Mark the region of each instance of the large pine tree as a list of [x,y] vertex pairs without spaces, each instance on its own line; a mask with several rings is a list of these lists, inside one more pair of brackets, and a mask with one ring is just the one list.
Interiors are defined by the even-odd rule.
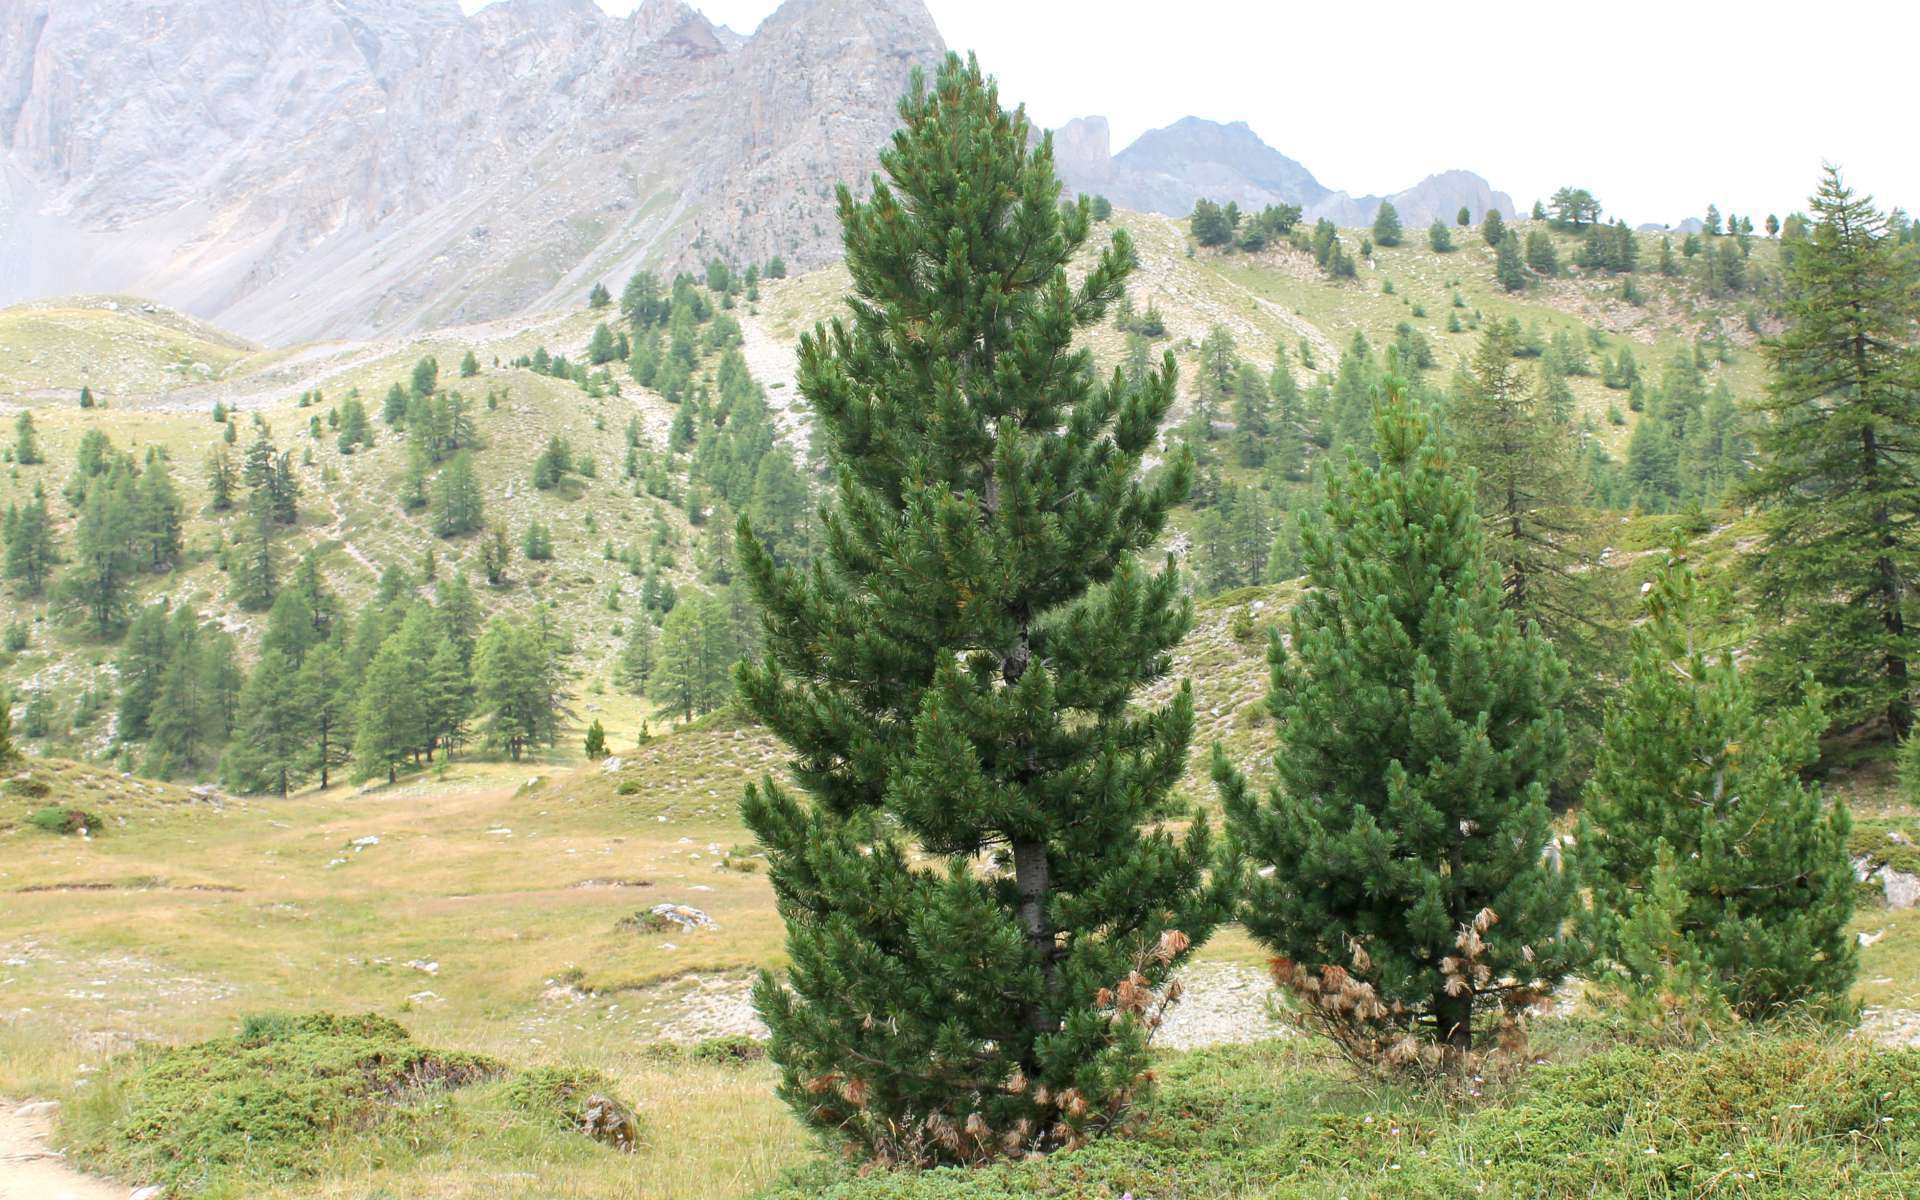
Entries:
[[1757,439],[1766,456],[1748,483],[1748,495],[1765,506],[1765,552],[1751,556],[1768,625],[1761,643],[1770,687],[1794,687],[1806,665],[1827,690],[1831,718],[1844,726],[1881,716],[1893,734],[1904,738],[1913,722],[1909,665],[1916,653],[1915,633],[1908,625],[1909,583],[1920,569],[1920,356],[1911,336],[1920,311],[1920,263],[1890,230],[1886,218],[1830,169],[1811,203],[1815,223],[1785,253],[1787,329],[1764,347],[1774,374]]
[[1246,886],[1242,923],[1280,958],[1282,978],[1297,984],[1348,1049],[1410,1064],[1446,1061],[1477,1047],[1477,1020],[1545,995],[1577,963],[1577,947],[1561,934],[1573,902],[1573,883],[1542,858],[1551,834],[1546,796],[1567,752],[1560,703],[1566,672],[1547,642],[1503,606],[1497,568],[1489,559],[1470,479],[1449,460],[1429,417],[1405,400],[1393,379],[1376,416],[1378,469],[1353,457],[1329,481],[1324,517],[1301,528],[1310,590],[1293,612],[1291,646],[1273,636],[1271,710],[1280,724],[1275,785],[1263,801],[1220,751],[1214,761],[1235,852],[1259,868]]
[[884,1159],[958,1162],[1075,1144],[1120,1117],[1146,1078],[1144,1005],[1226,908],[1203,878],[1209,849],[1203,820],[1182,838],[1158,828],[1186,757],[1193,716],[1186,687],[1161,707],[1132,708],[1140,687],[1162,677],[1190,617],[1174,571],[1137,567],[1191,477],[1185,457],[1145,483],[1139,468],[1174,398],[1172,361],[1139,383],[1098,381],[1075,333],[1098,323],[1120,294],[1135,257],[1124,231],[1070,285],[1067,268],[1089,236],[1088,205],[1061,204],[1049,138],[1032,145],[1024,112],[1005,113],[976,63],[950,56],[931,86],[917,76],[868,202],[840,189],[853,318],[802,338],[799,377],[838,476],[820,557],[808,573],[779,566],[745,524],[739,539],[745,574],[763,611],[766,658],[740,672],[743,703],[791,747],[801,797],[771,782],[747,791],[742,813],[767,852],[792,964],[785,983],[764,975],[755,993],[786,1098],[804,1120]]

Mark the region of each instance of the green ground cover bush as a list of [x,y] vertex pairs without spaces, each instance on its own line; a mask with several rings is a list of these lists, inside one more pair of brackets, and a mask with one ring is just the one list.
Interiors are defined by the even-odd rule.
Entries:
[[1569,1064],[1540,1067],[1507,1084],[1485,1083],[1484,1095],[1365,1082],[1298,1046],[1281,1043],[1194,1052],[1162,1065],[1159,1090],[1130,1136],[1107,1138],[1079,1150],[972,1171],[874,1172],[861,1177],[831,1166],[812,1169],[770,1195],[780,1200],[1001,1200],[1180,1196],[1185,1200],[1492,1197],[1521,1198],[1727,1196],[1750,1198],[1837,1196],[1893,1199],[1920,1193],[1920,1052],[1887,1052],[1814,1033],[1743,1035],[1697,1050],[1609,1049]]

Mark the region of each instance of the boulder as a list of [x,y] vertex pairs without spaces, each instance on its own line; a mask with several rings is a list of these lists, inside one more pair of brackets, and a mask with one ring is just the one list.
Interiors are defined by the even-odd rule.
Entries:
[[1883,867],[1877,874],[1890,909],[1911,909],[1920,903],[1920,876]]
[[594,1139],[624,1152],[635,1150],[638,1136],[637,1124],[631,1112],[618,1102],[604,1095],[596,1094],[588,1097],[581,1123],[583,1133]]
[[700,910],[687,906],[668,903],[663,903],[652,908],[649,913],[655,918],[682,929],[689,930],[714,928],[715,923],[709,916]]

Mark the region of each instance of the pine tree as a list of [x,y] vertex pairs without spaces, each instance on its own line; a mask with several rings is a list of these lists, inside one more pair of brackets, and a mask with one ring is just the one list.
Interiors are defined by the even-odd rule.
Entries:
[[88,386],[83,386],[80,392],[79,399],[79,407],[82,409],[90,409],[95,407],[95,399]]
[[1653,864],[1640,890],[1625,895],[1617,912],[1593,914],[1608,955],[1594,981],[1597,998],[1620,1012],[1632,1037],[1658,1045],[1696,1045],[1704,1035],[1731,1022],[1732,1010],[1720,988],[1712,966],[1687,929],[1689,900],[1680,883],[1681,868],[1666,841],[1658,841]]
[[1174,571],[1144,572],[1133,558],[1156,540],[1191,474],[1185,457],[1143,483],[1136,473],[1174,399],[1171,360],[1138,387],[1096,380],[1075,334],[1100,322],[1122,291],[1135,254],[1123,230],[1072,286],[1066,268],[1090,233],[1086,206],[1060,206],[1049,138],[1030,149],[1025,115],[1004,113],[977,65],[950,55],[931,88],[917,75],[869,201],[838,193],[853,288],[852,318],[801,340],[799,379],[840,480],[822,555],[808,574],[776,566],[746,524],[738,537],[745,576],[762,610],[767,657],[740,670],[743,704],[793,748],[801,797],[770,781],[747,792],[742,814],[767,852],[792,964],[785,986],[763,974],[755,994],[786,1099],[805,1121],[884,1159],[965,1161],[1080,1142],[1124,1108],[1147,1080],[1141,1007],[1222,915],[1224,882],[1205,883],[1206,821],[1179,840],[1162,828],[1192,729],[1190,690],[1160,708],[1129,708],[1138,688],[1160,677],[1190,618]]
[[462,378],[472,378],[479,374],[480,366],[474,351],[470,348],[464,355],[459,366],[459,372]]
[[20,465],[35,465],[44,461],[40,450],[34,421],[30,410],[22,409],[15,421],[16,440],[14,450],[14,462]]
[[1608,957],[1622,960],[1622,915],[1630,919],[1634,900],[1650,888],[1664,848],[1686,902],[1678,930],[1711,967],[1718,987],[1737,1011],[1748,1017],[1771,1015],[1801,1002],[1843,1003],[1856,969],[1855,939],[1847,927],[1854,905],[1854,882],[1846,844],[1851,821],[1843,803],[1826,804],[1801,773],[1818,758],[1818,739],[1826,723],[1816,684],[1796,706],[1763,712],[1763,697],[1724,651],[1711,656],[1701,644],[1698,589],[1684,554],[1674,555],[1646,594],[1646,621],[1634,628],[1630,677],[1608,708],[1604,746],[1587,790],[1576,847],[1581,880],[1591,890],[1597,943]]
[[1556,248],[1551,234],[1543,228],[1529,230],[1525,245],[1525,260],[1527,267],[1542,277],[1554,277],[1560,272]]
[[83,614],[92,635],[101,639],[116,633],[124,618],[132,580],[138,564],[128,541],[133,518],[125,488],[102,484],[88,488],[74,536],[74,561],[62,584],[61,594]]
[[1764,551],[1750,558],[1767,624],[1760,640],[1768,690],[1790,690],[1805,666],[1827,690],[1832,720],[1845,727],[1880,716],[1895,737],[1905,737],[1914,723],[1909,666],[1919,648],[1908,624],[1909,583],[1920,571],[1920,477],[1914,474],[1914,446],[1920,443],[1920,354],[1910,336],[1920,309],[1920,262],[1896,243],[1885,217],[1830,169],[1812,200],[1815,224],[1785,258],[1787,329],[1763,347],[1773,374],[1756,439],[1764,453],[1745,494],[1764,506]]
[[1441,219],[1436,218],[1430,227],[1429,234],[1429,240],[1431,249],[1438,253],[1448,253],[1454,249],[1451,232]]
[[1471,226],[1471,213],[1468,207],[1463,204],[1458,211],[1456,217],[1456,223],[1460,228],[1465,228]]
[[656,632],[652,623],[643,616],[636,618],[631,622],[621,654],[616,664],[615,681],[623,690],[635,695],[648,695],[647,686],[656,664]]
[[48,510],[44,492],[36,487],[33,497],[24,508],[9,507],[6,525],[4,574],[6,578],[17,583],[20,594],[29,597],[40,595],[50,579],[54,567],[61,561],[51,515]]
[[604,308],[611,304],[612,300],[611,294],[603,282],[596,282],[590,291],[588,302],[590,308],[597,309]]
[[469,665],[452,639],[442,631],[426,664],[421,686],[426,736],[430,746],[440,748],[447,759],[467,740],[467,726],[473,711],[473,688]]
[[147,569],[158,571],[170,569],[179,562],[183,549],[183,508],[164,459],[150,453],[144,470],[139,477],[132,500],[132,540],[135,552]]
[[483,622],[480,610],[464,570],[436,585],[435,611],[440,631],[454,644],[462,663],[470,666],[474,647]]
[[699,604],[693,600],[676,604],[663,621],[657,662],[649,679],[649,695],[660,701],[666,716],[685,720],[705,710],[702,703],[709,690],[709,681],[702,675],[701,662]]
[[424,357],[417,361],[410,374],[410,385],[411,395],[416,398],[426,398],[432,396],[438,389],[438,364],[436,358]]
[[598,761],[606,758],[609,752],[607,747],[606,732],[601,721],[596,718],[590,725],[585,735],[584,748],[585,756],[592,761]]
[[615,344],[612,332],[607,323],[601,322],[595,326],[590,338],[588,349],[588,358],[592,365],[602,365],[615,359]]
[[1491,208],[1486,211],[1481,224],[1481,236],[1488,246],[1498,248],[1507,231],[1503,216],[1497,208]]
[[511,551],[505,527],[496,522],[481,541],[480,554],[483,572],[490,586],[498,587],[504,585],[507,579]]
[[1328,482],[1324,519],[1301,528],[1311,589],[1293,612],[1291,646],[1273,636],[1271,709],[1280,724],[1275,785],[1264,802],[1253,797],[1242,774],[1217,749],[1214,764],[1236,853],[1263,868],[1246,886],[1242,922],[1284,962],[1279,972],[1305,996],[1332,979],[1352,1008],[1319,1008],[1350,1050],[1374,1050],[1389,1062],[1442,1062],[1476,1049],[1477,1021],[1489,1009],[1505,1016],[1549,992],[1578,961],[1577,947],[1559,934],[1574,899],[1573,881],[1542,860],[1551,835],[1547,793],[1565,758],[1565,731],[1558,707],[1566,672],[1548,644],[1506,612],[1469,487],[1438,441],[1431,419],[1404,400],[1401,384],[1391,380],[1376,420],[1378,470],[1354,458]]
[[473,471],[471,454],[464,450],[456,454],[436,482],[432,506],[434,513],[433,531],[442,538],[451,538],[478,531],[484,526],[484,503]]
[[1524,291],[1528,283],[1528,274],[1523,264],[1517,235],[1509,229],[1503,236],[1497,248],[1496,261],[1496,279],[1507,292]]
[[322,791],[330,786],[332,771],[351,762],[354,697],[343,656],[331,642],[315,646],[307,654],[300,668],[296,687],[299,709],[306,722],[308,757],[304,765],[305,771],[318,775]]
[[279,560],[274,543],[271,521],[263,515],[250,513],[244,523],[242,533],[234,545],[230,569],[230,593],[235,604],[246,611],[257,612],[269,610],[275,601],[279,584]]
[[237,480],[235,471],[230,460],[223,447],[216,447],[207,457],[207,477],[210,496],[210,506],[214,512],[224,512],[232,509]]
[[151,735],[151,721],[174,646],[166,604],[158,603],[145,606],[130,625],[115,665],[121,692],[116,721],[116,735],[122,743],[144,740]]
[[473,684],[478,710],[486,718],[488,743],[505,749],[515,762],[532,746],[554,744],[558,722],[557,678],[551,648],[533,627],[505,619],[491,621],[474,649]]
[[1403,232],[1397,211],[1390,202],[1382,201],[1377,210],[1372,227],[1373,241],[1380,246],[1393,247],[1400,244]]
[[1233,229],[1220,205],[1201,197],[1196,202],[1190,220],[1190,231],[1197,242],[1203,246],[1217,246],[1226,244],[1232,239]]
[[239,710],[243,714],[233,747],[222,760],[222,773],[229,787],[239,792],[270,792],[284,797],[303,776],[311,755],[295,665],[277,650],[264,651],[239,700]]
[[353,763],[355,780],[367,780],[384,773],[390,783],[396,779],[399,767],[425,743],[425,719],[420,695],[418,666],[409,660],[398,630],[381,644],[360,679],[354,711]]

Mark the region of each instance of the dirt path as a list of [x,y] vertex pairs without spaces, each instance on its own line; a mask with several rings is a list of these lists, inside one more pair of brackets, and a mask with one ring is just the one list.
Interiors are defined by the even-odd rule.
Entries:
[[66,1165],[62,1155],[47,1145],[54,1105],[49,1102],[17,1104],[0,1100],[0,1200],[127,1200],[128,1189],[82,1173]]
[[757,316],[743,312],[737,315],[742,334],[742,356],[746,360],[750,375],[761,384],[781,437],[795,452],[804,452],[810,416],[797,392],[797,350],[794,340],[777,338],[768,331]]

